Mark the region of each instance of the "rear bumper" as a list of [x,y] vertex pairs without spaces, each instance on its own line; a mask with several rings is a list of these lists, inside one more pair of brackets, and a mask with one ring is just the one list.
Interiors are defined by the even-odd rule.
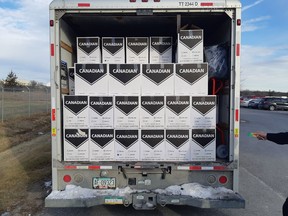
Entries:
[[245,208],[245,200],[237,193],[224,196],[220,199],[205,199],[195,198],[190,196],[176,195],[168,195],[152,193],[136,193],[123,196],[109,196],[103,195],[95,197],[87,198],[65,199],[52,199],[48,196],[45,200],[45,207],[90,207],[100,205],[122,205],[126,206],[133,205],[134,209],[143,210],[155,209],[159,205],[163,206],[168,205],[184,205],[202,208]]

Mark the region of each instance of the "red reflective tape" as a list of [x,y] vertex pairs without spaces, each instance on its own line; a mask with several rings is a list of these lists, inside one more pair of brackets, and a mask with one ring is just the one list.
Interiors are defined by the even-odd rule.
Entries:
[[51,44],[50,47],[50,55],[53,56],[54,56],[54,44]]
[[235,121],[237,121],[238,123],[239,119],[239,110],[237,108],[235,111]]
[[90,7],[90,3],[78,3],[78,7]]
[[240,56],[240,44],[236,44],[236,56]]
[[56,109],[52,109],[51,116],[52,114],[51,118],[53,122],[54,121],[56,120]]
[[227,168],[224,166],[214,166],[214,170],[225,170]]
[[190,165],[189,170],[202,170],[202,167],[200,166],[191,166]]
[[77,166],[64,166],[65,169],[77,169]]
[[204,6],[213,6],[213,3],[211,2],[205,2],[207,3],[202,3],[199,5]]
[[92,170],[99,169],[100,169],[100,166],[88,166],[88,169]]

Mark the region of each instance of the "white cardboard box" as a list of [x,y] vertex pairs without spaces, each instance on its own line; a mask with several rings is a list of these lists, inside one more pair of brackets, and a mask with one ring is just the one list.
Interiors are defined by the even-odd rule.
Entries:
[[140,64],[110,64],[109,67],[109,94],[112,95],[138,95],[140,94],[141,86],[141,69]]
[[140,122],[140,126],[142,130],[144,128],[149,129],[164,128],[165,126],[165,100],[164,96],[141,96],[141,101]]
[[101,55],[100,42],[100,38],[98,37],[77,37],[77,62],[80,63],[101,63]]
[[102,63],[113,64],[124,64],[125,62],[125,42],[123,37],[102,37]]
[[115,127],[114,126],[114,103],[113,96],[90,96],[89,99],[89,118],[90,128],[106,128],[106,129]]
[[165,144],[166,144],[165,140],[165,136],[164,129],[160,130],[143,130],[142,128],[141,132],[140,149],[140,160],[147,161],[165,161]]
[[192,101],[191,106],[191,128],[194,129],[200,128],[201,129],[216,128],[216,96],[210,95],[208,96],[192,96],[191,101]]
[[175,64],[175,94],[178,95],[184,94],[185,95],[207,95],[208,93],[208,64],[206,63],[201,63],[197,64]]
[[140,109],[139,100],[139,96],[115,96],[114,120],[114,128],[120,129],[125,128],[129,128],[138,129],[139,127],[139,115]]
[[153,64],[153,63],[157,64],[162,63],[172,63],[172,46],[173,42],[172,41],[172,37],[158,37],[154,36],[156,37],[150,37],[150,58],[149,63]]
[[165,113],[166,117],[165,116],[166,121],[165,121],[167,130],[168,129],[180,129],[178,128],[184,129],[182,128],[189,129],[190,127],[190,118],[191,112],[190,107],[191,109],[190,102],[190,96],[166,96],[166,109]]
[[142,95],[174,95],[174,65],[172,64],[143,64],[142,67],[142,72],[141,89]]
[[190,131],[191,130],[168,130],[167,128],[166,133],[166,161],[190,161],[191,159],[190,136],[191,138]]
[[65,129],[70,128],[88,128],[89,126],[89,111],[88,96],[76,96],[64,95],[63,98],[63,125]]
[[177,55],[178,63],[203,63],[203,30],[201,29],[197,29],[193,30],[180,30],[180,32],[178,35],[178,46]]
[[126,63],[131,64],[129,63],[136,64],[147,64],[149,61],[149,38],[147,37],[127,37],[126,40]]
[[90,132],[90,161],[111,161],[115,160],[115,152],[114,133],[114,129],[91,129]]
[[118,161],[138,161],[140,158],[139,137],[139,130],[137,129],[135,130],[115,130],[115,159]]
[[69,95],[75,95],[75,76],[74,67],[69,67],[68,70],[68,79],[69,91]]
[[108,74],[107,65],[105,64],[80,64],[76,63],[75,66],[75,94],[78,95],[108,95],[109,91],[108,90]]
[[216,161],[216,135],[215,128],[213,129],[192,129],[191,150],[191,160],[194,161]]
[[88,161],[89,159],[89,129],[84,129],[80,128],[82,129],[65,129],[64,132],[64,160],[67,161]]

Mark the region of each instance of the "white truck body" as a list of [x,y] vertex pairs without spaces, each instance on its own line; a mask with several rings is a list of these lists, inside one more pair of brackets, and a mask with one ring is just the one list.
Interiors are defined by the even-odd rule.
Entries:
[[[241,29],[241,7],[240,0],[198,0],[194,1],[186,0],[93,0],[53,0],[50,5],[50,32],[51,96],[52,152],[52,191],[64,191],[67,185],[74,185],[93,190],[97,190],[102,187],[102,195],[86,198],[67,198],[58,199],[48,196],[45,201],[47,207],[86,207],[105,204],[119,204],[127,206],[132,205],[137,209],[153,209],[158,205],[188,205],[203,208],[244,208],[246,201],[238,194],[239,176],[239,114],[240,92],[240,51]],[[69,133],[63,127],[63,95],[69,95],[69,87],[65,79],[65,70],[62,62],[68,68],[73,67],[77,60],[77,37],[140,37],[168,36],[173,38],[173,64],[177,63],[177,41],[178,33],[186,26],[196,26],[204,31],[204,47],[221,44],[225,44],[227,51],[227,75],[220,79],[209,76],[209,95],[213,95],[217,98],[216,113],[217,134],[216,145],[220,153],[214,161],[153,161],[127,160],[119,161],[115,160],[99,161],[92,160],[76,161],[64,160],[64,134]],[[213,188],[223,187],[232,190],[234,194],[219,199],[211,198],[202,198],[184,195],[156,193],[157,189],[164,189],[170,186],[187,184],[194,183]],[[113,182],[112,189],[130,187],[134,192],[127,194],[114,196],[105,192],[109,185],[105,180]],[[221,147],[224,152],[227,152],[227,156],[221,156]],[[102,186],[96,181],[103,181]],[[191,133],[191,128],[186,129]],[[85,128],[82,132],[89,129]]]

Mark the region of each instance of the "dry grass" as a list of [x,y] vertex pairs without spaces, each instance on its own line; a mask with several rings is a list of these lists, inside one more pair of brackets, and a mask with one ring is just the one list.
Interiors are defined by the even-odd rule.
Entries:
[[[38,182],[43,182],[44,179],[51,175],[51,169],[50,126],[50,116],[46,114],[44,115],[35,115],[30,118],[19,118],[0,125],[0,174],[1,178],[0,191],[0,213],[8,211],[14,215],[27,215],[34,212],[43,205],[43,193],[41,193],[41,186],[39,189],[39,184],[34,184]],[[34,192],[38,190],[39,194]],[[39,132],[45,133],[40,135]]]
[[29,117],[24,117],[8,120],[1,124],[0,125],[0,152],[2,152],[15,146],[26,141],[30,140],[34,138],[38,135],[39,132],[48,132],[50,129],[50,121],[49,114],[36,114]]

